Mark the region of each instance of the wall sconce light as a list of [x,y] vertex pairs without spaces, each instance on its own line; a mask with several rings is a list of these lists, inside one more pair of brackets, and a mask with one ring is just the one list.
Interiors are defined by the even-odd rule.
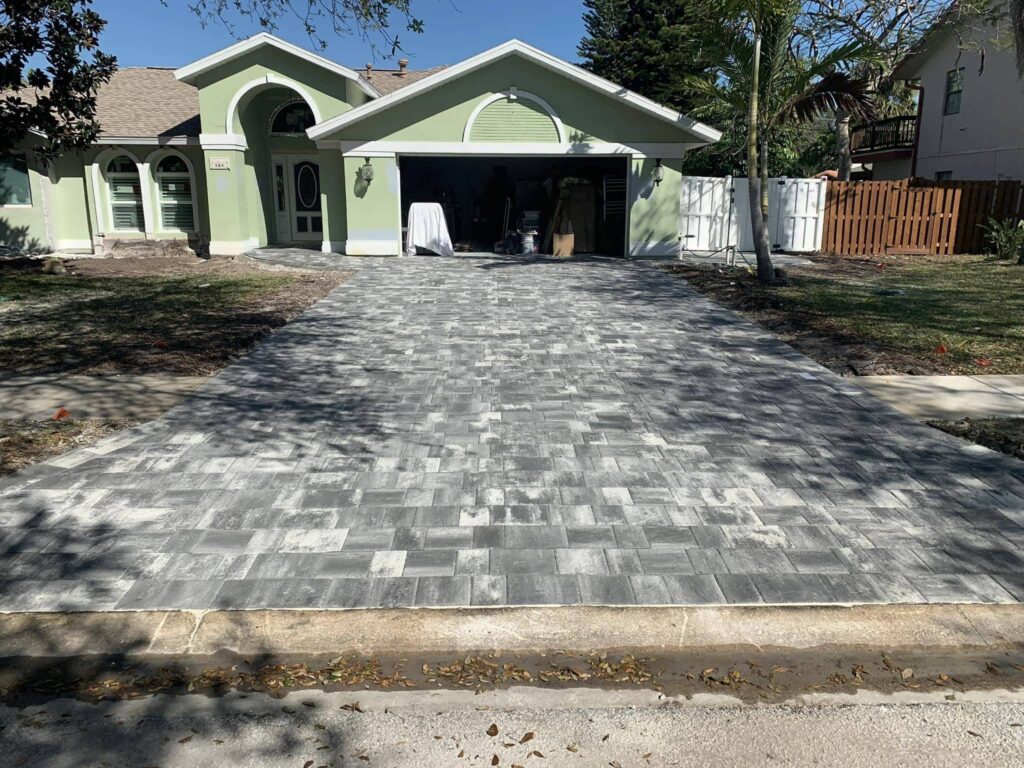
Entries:
[[366,158],[364,165],[360,167],[359,171],[360,179],[365,182],[368,183],[372,182],[374,175],[374,169],[369,158]]
[[662,165],[662,160],[658,158],[652,173],[652,178],[656,186],[660,184],[664,179],[664,169]]

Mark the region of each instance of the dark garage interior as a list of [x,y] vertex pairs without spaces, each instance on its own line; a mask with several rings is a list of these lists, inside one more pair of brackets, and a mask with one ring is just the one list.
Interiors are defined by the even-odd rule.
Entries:
[[406,156],[400,158],[402,227],[407,226],[409,206],[413,203],[439,203],[443,208],[448,228],[456,252],[541,253],[567,256],[566,249],[578,254],[624,255],[625,243],[627,157],[466,157]]

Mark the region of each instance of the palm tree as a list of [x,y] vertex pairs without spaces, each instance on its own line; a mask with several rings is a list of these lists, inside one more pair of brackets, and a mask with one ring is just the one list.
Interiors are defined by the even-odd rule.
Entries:
[[805,122],[842,110],[865,116],[870,110],[870,100],[865,81],[850,76],[844,69],[866,55],[865,48],[855,43],[843,45],[817,57],[795,54],[793,45],[802,4],[799,0],[735,0],[730,7],[739,23],[719,32],[718,48],[724,55],[710,78],[688,78],[687,83],[704,105],[694,111],[698,113],[724,107],[738,114],[747,114],[747,171],[752,229],[759,281],[767,283],[774,279],[766,220],[768,209],[768,146],[772,132],[784,123]]

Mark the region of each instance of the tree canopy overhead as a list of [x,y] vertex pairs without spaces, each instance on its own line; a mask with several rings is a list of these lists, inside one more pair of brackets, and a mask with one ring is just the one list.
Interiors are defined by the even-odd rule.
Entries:
[[[95,117],[95,97],[100,86],[110,78],[116,67],[116,58],[100,51],[98,38],[106,23],[91,7],[91,0],[0,0],[0,155],[7,154],[33,130],[38,136],[35,152],[48,158],[68,149],[82,149],[94,141],[100,129]],[[41,66],[28,67],[32,60],[41,60]]]
[[[187,0],[189,9],[195,13],[203,24],[219,23],[235,35],[238,22],[255,23],[267,32],[276,30],[281,20],[287,18],[298,20],[315,46],[322,50],[326,49],[328,32],[338,36],[356,35],[368,42],[375,52],[383,47],[391,57],[402,48],[395,22],[397,17],[404,30],[421,34],[424,28],[423,21],[412,14],[412,0]],[[176,0],[161,0],[166,6]]]

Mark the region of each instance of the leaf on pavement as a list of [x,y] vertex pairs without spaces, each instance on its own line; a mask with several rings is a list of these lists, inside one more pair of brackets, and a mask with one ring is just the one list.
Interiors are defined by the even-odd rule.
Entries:
[[499,730],[496,724],[492,723],[488,728],[486,732],[488,736],[494,737],[498,735]]
[[518,743],[523,744],[531,740],[535,737],[535,732],[526,732],[523,736]]

